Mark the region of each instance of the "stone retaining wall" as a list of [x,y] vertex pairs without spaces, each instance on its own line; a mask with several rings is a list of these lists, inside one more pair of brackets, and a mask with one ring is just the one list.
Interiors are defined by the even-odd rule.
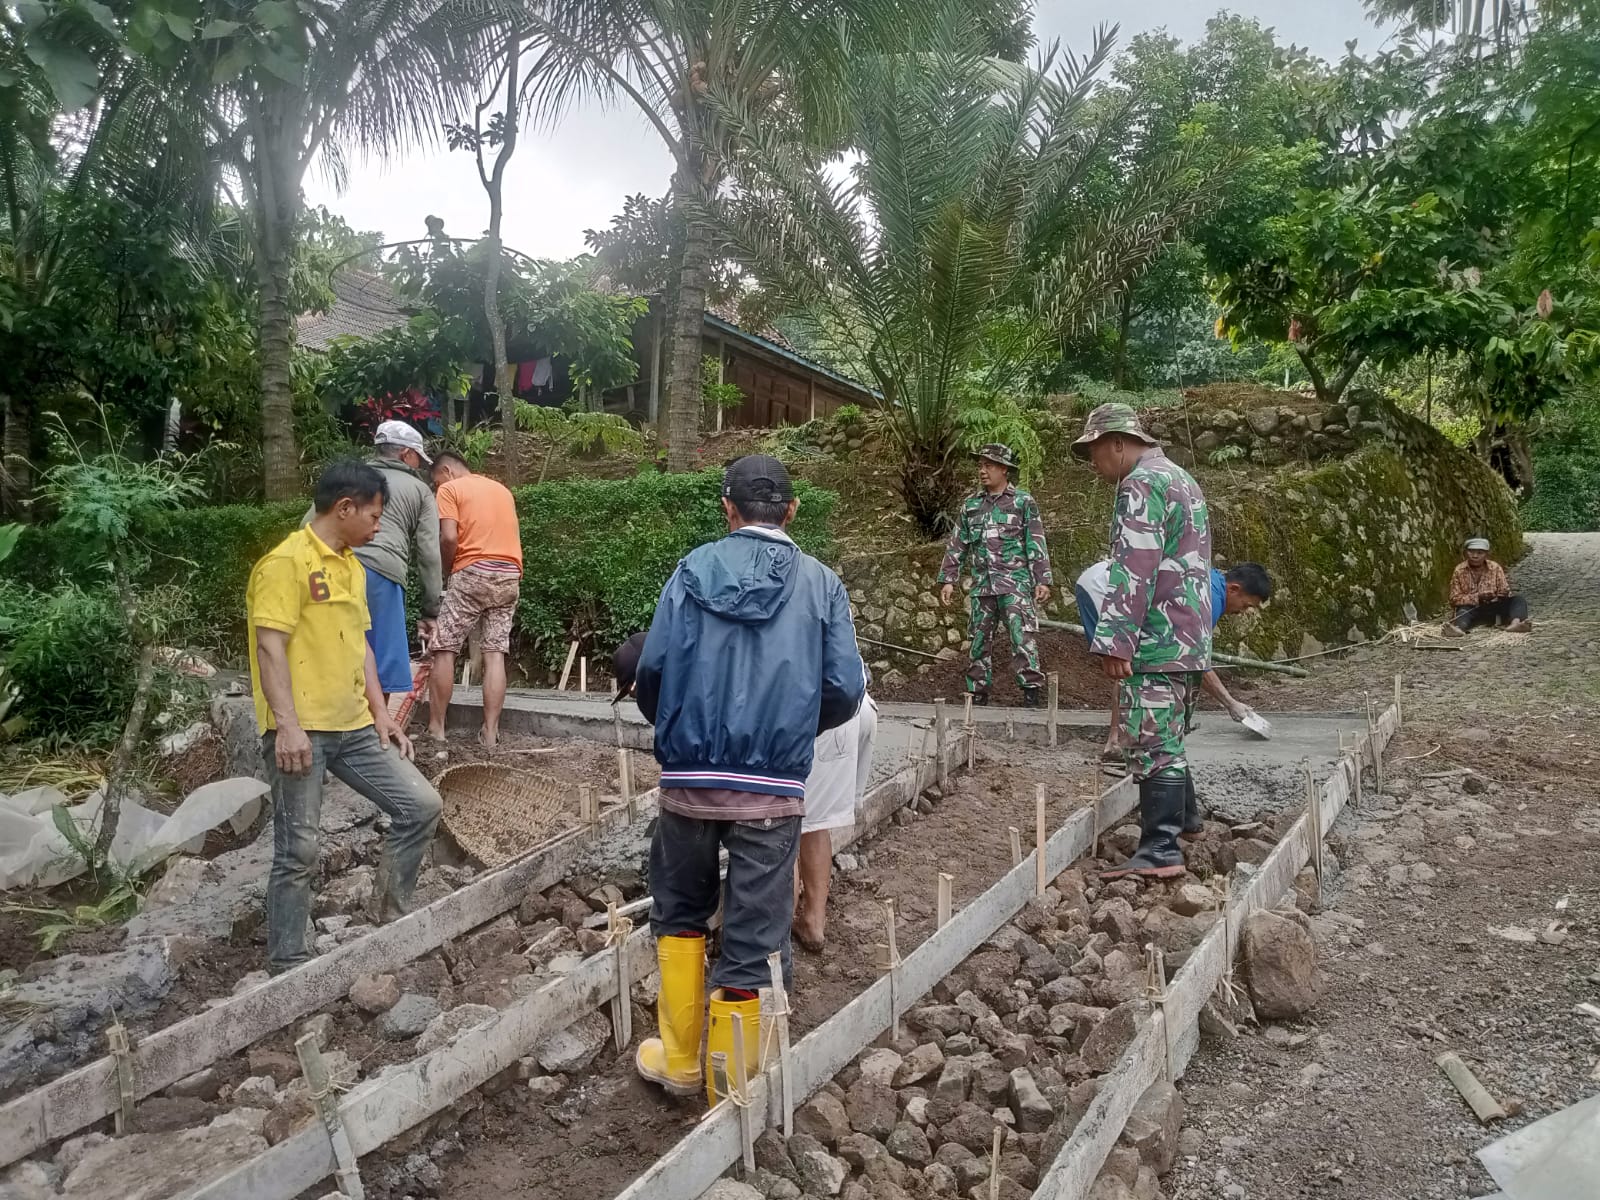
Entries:
[[[1210,496],[1216,566],[1251,560],[1265,563],[1279,586],[1271,606],[1253,617],[1226,619],[1218,633],[1218,647],[1266,658],[1290,657],[1380,634],[1407,619],[1408,606],[1423,618],[1440,612],[1463,539],[1477,533],[1491,538],[1500,561],[1512,563],[1523,553],[1514,500],[1497,473],[1426,425],[1378,401],[1343,405],[1339,423],[1287,410],[1270,410],[1278,423],[1266,435],[1267,417],[1217,412],[1204,432],[1228,428],[1229,444],[1246,447],[1245,456],[1219,468],[1202,460],[1196,470]],[[887,554],[846,558],[839,566],[854,604],[860,637],[908,648],[916,653],[863,641],[876,675],[927,673],[940,661],[960,661],[966,655],[966,603],[940,608],[935,580],[943,547],[926,544]],[[1106,488],[1092,511],[1071,514],[1071,525],[1045,512],[1057,585],[1047,616],[1076,621],[1071,584],[1080,571],[1103,554],[1112,492]],[[1287,456],[1302,449],[1316,458],[1268,469],[1256,457]],[[1151,425],[1170,437],[1174,431],[1152,413]],[[1171,444],[1175,458],[1193,460],[1180,444]]]

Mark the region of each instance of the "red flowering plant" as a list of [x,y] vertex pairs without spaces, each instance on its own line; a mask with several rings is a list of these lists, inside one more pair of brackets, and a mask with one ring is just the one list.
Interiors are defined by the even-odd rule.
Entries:
[[369,397],[355,406],[354,425],[371,434],[382,421],[397,420],[420,426],[440,418],[440,409],[431,399],[415,387],[399,392],[391,392]]

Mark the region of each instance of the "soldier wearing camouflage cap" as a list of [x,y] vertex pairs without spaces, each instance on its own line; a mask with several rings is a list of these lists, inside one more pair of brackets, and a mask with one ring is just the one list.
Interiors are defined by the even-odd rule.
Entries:
[[992,680],[992,647],[1002,625],[1013,649],[1013,663],[1025,707],[1040,707],[1043,676],[1037,646],[1037,605],[1047,601],[1053,580],[1039,507],[1032,496],[1013,485],[1009,473],[1018,465],[1010,447],[996,443],[983,446],[978,453],[980,489],[964,501],[938,577],[943,605],[950,605],[964,564],[970,568],[974,581],[970,596],[969,633],[971,644],[966,686],[977,704],[987,704]]
[[1091,647],[1107,677],[1119,681],[1122,718],[1120,738],[1140,790],[1141,843],[1132,859],[1102,877],[1170,878],[1183,874],[1184,862],[1178,835],[1199,816],[1185,811],[1194,802],[1184,740],[1203,671],[1209,670],[1212,638],[1211,541],[1206,500],[1194,479],[1165,455],[1128,405],[1106,403],[1089,414],[1083,435],[1073,445],[1074,456],[1088,460],[1098,476],[1118,484],[1112,533],[1110,579]]

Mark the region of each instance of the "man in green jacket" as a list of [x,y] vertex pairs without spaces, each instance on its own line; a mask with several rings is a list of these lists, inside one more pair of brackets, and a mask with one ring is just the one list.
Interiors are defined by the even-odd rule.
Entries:
[[[371,624],[366,636],[376,661],[380,686],[385,695],[410,693],[413,681],[404,592],[414,544],[421,586],[419,638],[431,641],[440,605],[442,582],[438,511],[432,490],[416,472],[432,464],[420,433],[406,422],[391,420],[380,423],[374,435],[375,454],[370,463],[386,480],[389,490],[377,536],[353,551],[366,570],[366,592]],[[309,523],[316,511],[313,507],[301,524]]]
[[971,643],[967,688],[978,705],[987,705],[992,681],[992,646],[1003,625],[1013,651],[1013,663],[1025,707],[1040,707],[1044,678],[1037,647],[1037,605],[1047,602],[1053,581],[1040,510],[1034,498],[1014,485],[1009,474],[1017,465],[1010,447],[999,443],[984,445],[979,452],[980,490],[965,499],[938,576],[942,605],[949,606],[965,562],[973,574],[969,628]]

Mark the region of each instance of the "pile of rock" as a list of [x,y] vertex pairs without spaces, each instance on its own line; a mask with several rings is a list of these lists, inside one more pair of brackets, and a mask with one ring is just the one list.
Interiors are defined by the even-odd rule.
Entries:
[[1312,461],[1348,455],[1367,440],[1387,435],[1380,405],[1340,402],[1320,411],[1300,411],[1290,406],[1269,404],[1241,411],[1222,409],[1207,412],[1187,408],[1179,410],[1151,410],[1143,414],[1151,433],[1162,442],[1175,459],[1189,464],[1218,462],[1234,457],[1261,466],[1276,466],[1292,461]]
[[[1222,875],[1240,863],[1259,863],[1272,851],[1288,819],[1264,817],[1232,825],[1211,821],[1189,854],[1215,885],[1193,876],[1172,883],[1143,886],[1129,879],[1102,885],[1077,868],[1066,871],[906,1015],[902,1036],[882,1038],[797,1111],[792,1138],[768,1131],[757,1142],[758,1171],[746,1182],[723,1180],[706,1196],[715,1200],[806,1200],[837,1196],[849,1200],[962,1197],[986,1200],[996,1171],[1000,1197],[1028,1197],[1097,1094],[1101,1076],[1113,1068],[1151,1011],[1144,997],[1143,946],[1159,945],[1174,972],[1222,917]],[[1314,1003],[1320,987],[1314,943],[1304,913],[1258,911],[1244,925],[1244,973],[1250,996],[1263,1018],[1299,1016]],[[1160,1180],[1177,1158],[1184,1103],[1176,1087],[1163,1082],[1146,1091],[1091,1192],[1091,1200],[1159,1200]],[[1131,850],[1138,830],[1128,826],[1106,836],[1108,855]],[[1001,1146],[998,1160],[992,1154],[997,1129]]]

